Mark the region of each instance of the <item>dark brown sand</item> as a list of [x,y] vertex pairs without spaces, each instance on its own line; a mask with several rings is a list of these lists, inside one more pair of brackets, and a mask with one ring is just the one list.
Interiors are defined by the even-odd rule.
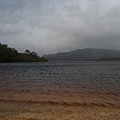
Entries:
[[120,120],[120,108],[118,107],[116,107],[100,106],[92,104],[71,104],[64,103],[48,102],[35,102],[27,101],[29,102],[21,101],[15,101],[13,100],[9,101],[1,100],[0,103],[0,120]]

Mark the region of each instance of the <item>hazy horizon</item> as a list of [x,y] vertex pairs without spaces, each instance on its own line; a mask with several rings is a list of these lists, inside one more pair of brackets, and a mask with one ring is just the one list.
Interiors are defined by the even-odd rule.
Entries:
[[14,47],[16,49],[20,52],[24,52],[27,48],[28,50],[37,52],[41,56],[45,54],[51,54],[61,52],[66,52],[73,51],[77,49],[91,48],[95,48],[115,50],[120,50],[120,33],[119,35],[120,27],[120,1],[116,0],[99,0],[101,1],[95,0],[56,0],[4,0],[0,0],[0,43],[6,44],[10,47]]

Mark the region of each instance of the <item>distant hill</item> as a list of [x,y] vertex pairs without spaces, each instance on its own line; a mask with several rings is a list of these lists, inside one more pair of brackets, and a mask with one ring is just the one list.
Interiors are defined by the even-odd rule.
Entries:
[[17,50],[16,50],[13,48],[8,47],[6,44],[1,44],[0,42],[0,62],[3,62],[1,63],[6,62],[46,62],[47,60],[46,59],[42,57],[42,58],[37,55],[37,53],[33,52],[29,52],[31,51],[27,50],[26,49],[27,53],[18,53]]
[[44,59],[45,58],[50,61],[87,61],[92,60],[90,61],[95,60],[102,60],[100,61],[104,60],[102,61],[107,60],[120,60],[120,51],[115,50],[99,49],[95,49],[88,48],[84,49],[78,49],[74,51],[68,52],[58,53],[54,54],[44,55]]

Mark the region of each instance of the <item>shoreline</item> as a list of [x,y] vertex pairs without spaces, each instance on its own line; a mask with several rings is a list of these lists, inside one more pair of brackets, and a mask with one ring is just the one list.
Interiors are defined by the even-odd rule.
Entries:
[[111,103],[105,103],[107,104],[103,103],[99,103],[95,102],[97,103],[89,102],[65,102],[67,101],[63,102],[65,101],[60,102],[56,101],[48,101],[50,100],[46,101],[37,101],[27,100],[29,101],[25,100],[13,100],[15,99],[11,100],[6,100],[8,99],[4,100],[6,99],[0,99],[0,103],[2,103],[7,104],[5,103],[11,104],[9,103],[14,104],[20,104],[35,105],[43,105],[43,106],[47,105],[56,106],[71,107],[87,107],[85,106],[90,107],[108,107],[120,109],[120,106],[119,105],[115,105]]
[[65,64],[57,63],[50,63],[46,65],[44,64],[19,64],[1,65],[0,80],[0,120],[120,120],[120,92],[119,88],[120,83],[119,79],[120,77],[120,73],[119,68],[120,64],[116,63],[111,64],[107,63],[103,63],[98,63],[73,63],[63,63]]
[[42,102],[43,103],[34,103],[22,101],[20,102],[16,101],[0,101],[0,120],[37,120],[68,120],[66,119],[75,120],[83,120],[81,119],[88,120],[107,120],[105,119],[114,120],[112,119],[116,120],[120,119],[120,108],[107,106],[108,107],[103,106],[99,106],[93,105],[91,106],[87,105],[87,104],[82,106],[78,105],[71,106],[71,105],[58,104],[50,102],[46,103]]

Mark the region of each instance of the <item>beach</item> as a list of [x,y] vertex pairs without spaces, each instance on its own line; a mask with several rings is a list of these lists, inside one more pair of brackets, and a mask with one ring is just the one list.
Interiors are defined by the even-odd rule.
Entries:
[[114,107],[110,107],[91,105],[85,105],[81,106],[73,105],[62,104],[46,103],[37,103],[27,102],[27,103],[23,101],[19,102],[13,101],[1,101],[0,104],[0,120],[119,120],[120,118],[120,108]]
[[0,120],[119,120],[120,118],[120,62],[87,62],[59,62],[37,63],[14,63],[0,64]]
[[0,120],[120,120],[120,0],[0,0]]

